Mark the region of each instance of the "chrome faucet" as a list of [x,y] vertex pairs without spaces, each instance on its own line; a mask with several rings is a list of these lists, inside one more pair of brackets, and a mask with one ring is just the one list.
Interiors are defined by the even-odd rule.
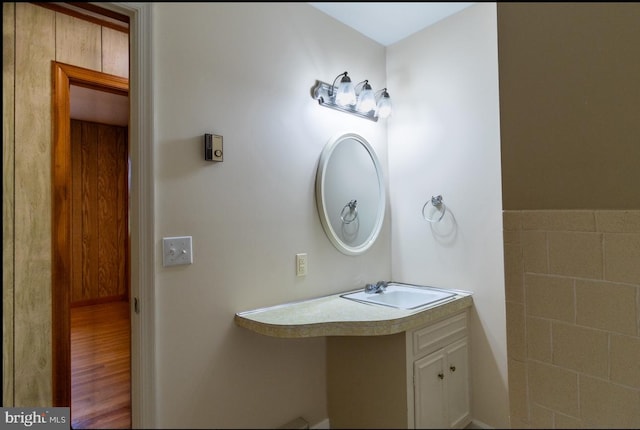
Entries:
[[370,294],[377,293],[382,293],[386,290],[388,283],[385,281],[380,281],[375,284],[366,284],[365,288],[365,292]]

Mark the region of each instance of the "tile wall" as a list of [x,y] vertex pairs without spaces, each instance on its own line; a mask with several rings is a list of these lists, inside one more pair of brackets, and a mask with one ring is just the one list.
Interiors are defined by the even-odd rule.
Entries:
[[511,426],[515,428],[640,428],[640,210],[526,210],[522,211],[504,211],[504,245]]

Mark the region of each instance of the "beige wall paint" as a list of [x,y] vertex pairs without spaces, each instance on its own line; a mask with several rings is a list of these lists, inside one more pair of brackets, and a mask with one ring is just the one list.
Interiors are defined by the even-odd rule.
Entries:
[[[3,16],[3,60],[3,89],[15,87],[15,99],[10,99],[10,91],[3,94],[3,146],[4,162],[13,159],[15,167],[3,171],[3,249],[11,251],[3,258],[3,295],[6,304],[13,302],[13,309],[3,315],[3,330],[10,333],[3,338],[3,402],[17,406],[51,406],[51,136],[51,85],[51,61],[55,60],[102,71],[101,26],[93,24],[28,3],[5,4],[2,11],[10,13]],[[14,7],[15,11],[14,28],[9,20]],[[15,134],[11,133],[13,115],[15,115]],[[128,59],[128,45],[126,51],[117,54]],[[6,260],[13,251],[14,261]]]
[[504,208],[508,210],[535,209],[635,209],[640,208],[640,50],[640,3],[498,3],[498,22],[503,193]]

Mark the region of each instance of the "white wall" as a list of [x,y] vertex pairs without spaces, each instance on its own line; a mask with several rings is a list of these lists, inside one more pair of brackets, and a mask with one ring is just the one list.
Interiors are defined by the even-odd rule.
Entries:
[[[232,323],[236,312],[340,292],[391,276],[390,223],[386,223],[376,244],[363,256],[346,256],[335,249],[323,232],[314,200],[315,169],[323,146],[340,130],[362,134],[373,146],[386,170],[387,162],[386,125],[320,107],[309,92],[316,79],[330,82],[346,69],[354,80],[369,79],[374,88],[385,86],[385,48],[303,3],[155,3],[152,10],[152,32],[155,151],[156,286],[157,426],[175,428],[275,428],[300,415],[313,424],[326,419],[325,339],[277,339],[255,334]],[[162,267],[161,237],[192,235],[194,264],[186,266]],[[204,132],[224,135],[224,163],[204,162],[202,143]],[[295,253],[308,253],[308,275],[302,279],[295,276]]]
[[[509,428],[506,350],[506,329],[502,242],[502,221],[496,4],[476,4],[390,47],[387,51],[388,86],[394,105],[394,112],[389,124],[389,160],[392,220],[392,273],[393,280],[473,291],[474,304],[471,321],[471,357],[473,418],[496,428]],[[448,210],[441,223],[431,224],[422,218],[423,204],[440,194]]]
[[[325,339],[277,339],[258,335],[233,325],[233,315],[240,311],[344,291],[383,278],[473,291],[475,306],[472,316],[472,365],[474,418],[495,427],[508,427],[498,105],[498,77],[495,4],[478,4],[386,49],[304,3],[158,3],[153,5],[154,132],[155,136],[156,295],[157,423],[158,427],[235,428],[276,427],[300,415],[313,424],[326,419]],[[335,249],[326,237],[318,217],[314,197],[315,168],[323,147],[336,133],[349,131],[364,135],[376,149],[390,184],[388,219],[375,246],[363,256],[346,256]],[[318,106],[309,93],[315,79],[330,81],[346,69],[355,80],[368,78],[375,88],[389,86],[395,109],[389,123],[388,148],[386,122],[375,123]],[[161,261],[161,237],[193,235],[194,265],[164,268]],[[440,193],[451,210],[440,224],[432,225],[420,218],[423,203]],[[203,161],[202,137],[205,132],[224,135],[224,163]],[[304,279],[295,277],[295,253],[309,253],[309,273]]]

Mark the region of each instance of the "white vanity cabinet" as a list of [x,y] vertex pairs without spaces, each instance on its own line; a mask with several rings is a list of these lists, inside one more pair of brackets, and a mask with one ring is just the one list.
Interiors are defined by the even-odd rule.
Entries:
[[[413,414],[410,410],[409,426],[413,428],[464,428],[470,421],[469,365],[468,359],[467,317],[465,312],[431,325],[408,332],[407,355],[412,363],[412,370],[408,373],[412,378],[409,389],[413,388],[413,400],[409,392],[409,405],[413,405]],[[411,424],[411,417],[415,418]]]
[[333,428],[463,428],[470,423],[470,408],[467,309],[429,324],[396,334],[377,336],[327,336],[327,383],[329,420]]

